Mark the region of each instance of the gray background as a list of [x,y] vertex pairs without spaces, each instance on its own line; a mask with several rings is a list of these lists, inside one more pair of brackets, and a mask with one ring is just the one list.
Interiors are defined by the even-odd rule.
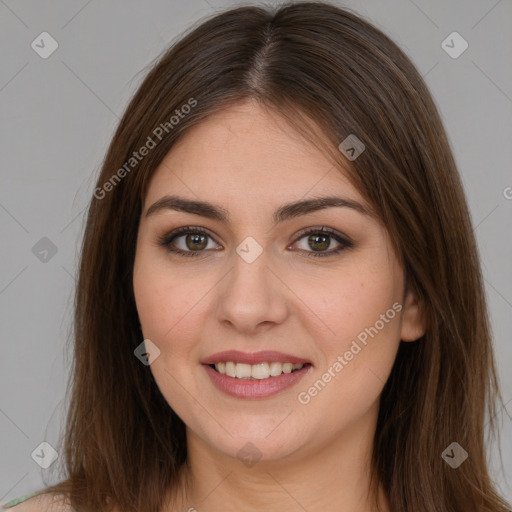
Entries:
[[[0,0],[1,96],[1,133],[2,185],[0,191],[0,218],[2,230],[0,288],[2,339],[0,415],[1,448],[0,503],[32,491],[58,478],[50,469],[42,471],[30,455],[43,440],[56,447],[62,421],[70,352],[65,349],[70,330],[77,255],[86,207],[106,148],[120,115],[150,64],[171,41],[196,21],[216,11],[242,3],[217,0],[143,1],[55,0],[48,2]],[[357,11],[386,32],[409,55],[426,80],[441,111],[466,190],[482,260],[504,401],[512,414],[512,346],[510,334],[512,311],[512,187],[512,130],[511,126],[512,100],[512,4],[510,0],[453,1],[367,0],[338,2]],[[508,499],[512,499],[510,480],[512,472],[512,425],[503,408],[499,415],[501,425],[503,469],[495,444],[490,454],[495,480]],[[51,56],[44,60],[30,46],[42,31],[48,31],[60,46]],[[455,30],[470,44],[466,51],[453,60],[440,45]],[[31,248],[46,236],[57,248],[56,254],[35,254]]]

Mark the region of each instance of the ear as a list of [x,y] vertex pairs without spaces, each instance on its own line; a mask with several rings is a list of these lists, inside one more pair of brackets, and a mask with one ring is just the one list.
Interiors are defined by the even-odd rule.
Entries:
[[424,335],[426,331],[426,323],[424,317],[423,310],[415,294],[412,290],[408,290],[405,295],[404,306],[402,312],[401,335],[401,341],[408,342],[416,341]]

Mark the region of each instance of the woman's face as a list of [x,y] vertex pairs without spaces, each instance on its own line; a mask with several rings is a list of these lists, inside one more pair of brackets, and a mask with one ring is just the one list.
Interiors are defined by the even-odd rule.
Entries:
[[[378,409],[378,399],[393,364],[400,340],[410,341],[424,334],[413,295],[404,293],[404,277],[384,226],[365,211],[370,209],[359,193],[320,151],[305,141],[278,117],[249,102],[214,115],[192,129],[173,147],[151,179],[141,218],[134,267],[134,292],[143,335],[161,351],[149,366],[164,397],[187,426],[190,435],[223,454],[240,458],[245,454],[255,459],[274,460],[316,452],[357,431],[371,436]],[[338,204],[322,208],[312,201],[324,197],[339,198]],[[154,357],[153,345],[147,344],[148,351]],[[183,202],[164,201],[171,196]]]

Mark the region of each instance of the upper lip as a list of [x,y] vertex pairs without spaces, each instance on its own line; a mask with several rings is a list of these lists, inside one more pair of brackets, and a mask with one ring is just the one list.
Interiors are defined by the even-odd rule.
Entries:
[[247,353],[235,350],[229,350],[216,353],[202,360],[201,363],[208,365],[223,362],[243,363],[253,365],[266,362],[274,362],[298,364],[303,363],[311,363],[310,361],[304,358],[291,355],[275,351],[263,351],[251,353]]

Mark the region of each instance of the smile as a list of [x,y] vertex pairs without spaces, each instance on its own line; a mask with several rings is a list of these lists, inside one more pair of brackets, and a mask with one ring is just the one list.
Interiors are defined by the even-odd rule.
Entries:
[[308,373],[313,370],[313,363],[305,357],[271,350],[267,350],[256,352],[244,352],[236,350],[229,350],[209,355],[200,361],[214,387],[223,393],[232,397],[247,399],[260,399],[272,396],[292,387]]
[[213,368],[219,373],[233,378],[249,380],[261,380],[279,376],[283,374],[289,374],[303,368],[308,363],[274,362],[265,362],[254,364],[236,363],[231,360],[226,362],[218,362],[209,366]]

